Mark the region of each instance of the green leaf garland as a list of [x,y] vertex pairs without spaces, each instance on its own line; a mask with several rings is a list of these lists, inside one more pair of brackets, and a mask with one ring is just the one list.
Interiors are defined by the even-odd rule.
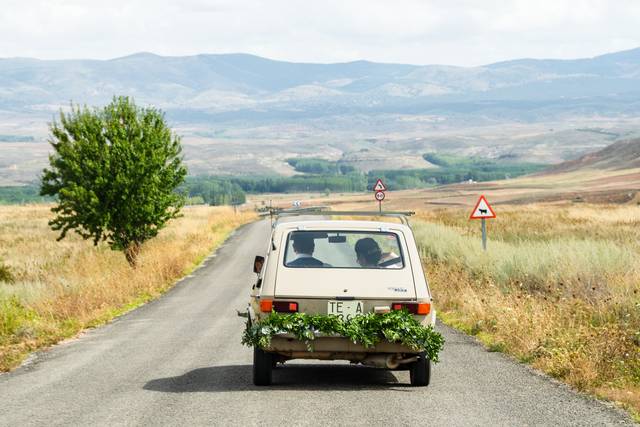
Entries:
[[344,321],[337,316],[327,315],[310,315],[303,313],[279,313],[273,312],[258,322],[248,323],[242,337],[242,343],[248,346],[257,346],[261,348],[266,348],[270,347],[272,337],[278,334],[290,334],[307,345],[308,351],[313,351],[313,342],[318,334],[329,335],[336,335],[348,338],[353,342],[368,348],[372,347],[384,340],[405,345],[416,351],[424,351],[429,359],[434,362],[438,362],[438,356],[444,345],[444,338],[430,326],[422,326],[406,309],[383,314],[369,313]]

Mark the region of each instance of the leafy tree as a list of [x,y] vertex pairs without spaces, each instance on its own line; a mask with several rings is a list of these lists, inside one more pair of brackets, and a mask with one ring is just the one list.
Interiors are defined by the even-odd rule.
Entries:
[[184,181],[186,170],[182,163],[180,138],[171,132],[164,119],[164,115],[158,109],[137,107],[129,97],[117,97],[104,108],[91,110],[74,106],[69,113],[60,112],[60,121],[50,124],[50,142],[55,152],[49,157],[50,167],[42,172],[41,195],[57,196],[58,204],[51,210],[58,215],[48,223],[55,230],[61,230],[58,240],[63,239],[69,230],[74,230],[85,239],[92,238],[95,245],[101,240],[107,242],[113,250],[123,250],[129,264],[135,266],[142,243],[157,235],[170,219],[177,217],[183,204],[183,197],[174,190]]

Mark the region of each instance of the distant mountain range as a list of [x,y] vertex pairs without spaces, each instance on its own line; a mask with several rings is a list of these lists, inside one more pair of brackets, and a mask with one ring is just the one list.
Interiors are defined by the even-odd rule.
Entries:
[[296,173],[287,161],[293,157],[318,157],[344,163],[362,171],[389,169],[416,169],[434,167],[422,155],[433,152],[485,158],[504,163],[515,162],[559,163],[602,148],[617,141],[640,137],[640,48],[586,59],[568,60],[521,59],[476,67],[372,63],[367,61],[330,64],[290,63],[244,54],[232,54],[165,57],[144,52],[111,60],[42,60],[23,58],[0,59],[0,186],[32,182],[48,161],[47,126],[56,112],[72,103],[96,106],[107,104],[114,95],[132,95],[138,104],[156,106],[165,111],[172,127],[183,137],[185,159],[191,174],[291,175]]
[[234,120],[308,118],[345,114],[375,113],[480,115],[529,121],[565,114],[635,114],[640,112],[640,48],[586,59],[568,60],[546,60],[524,59],[497,63],[479,67],[461,67],[434,65],[383,64],[364,61],[330,64],[295,63],[271,60],[246,54],[220,54],[173,57],[142,53],[110,60],[42,60],[23,58],[0,59],[0,109],[19,112],[38,112],[55,110],[71,101],[82,104],[99,105],[109,101],[113,95],[131,95],[140,103],[158,105],[180,121]]

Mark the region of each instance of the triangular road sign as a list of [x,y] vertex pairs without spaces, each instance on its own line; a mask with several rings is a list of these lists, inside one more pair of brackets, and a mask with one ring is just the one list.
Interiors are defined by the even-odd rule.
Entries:
[[376,192],[383,192],[387,190],[386,186],[384,184],[381,179],[377,179],[377,181],[373,189]]
[[471,214],[470,219],[496,218],[496,215],[492,208],[489,204],[487,200],[484,195],[481,195],[474,209]]

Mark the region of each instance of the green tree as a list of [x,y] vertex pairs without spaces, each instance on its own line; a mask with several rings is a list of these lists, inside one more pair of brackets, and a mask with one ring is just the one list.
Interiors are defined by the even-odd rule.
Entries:
[[58,204],[51,210],[58,215],[48,223],[55,230],[61,230],[58,240],[63,239],[69,230],[74,230],[85,239],[92,238],[95,245],[105,240],[113,250],[123,250],[129,265],[135,266],[137,257],[144,242],[157,235],[170,219],[177,217],[184,201],[175,189],[184,181],[186,170],[182,163],[180,138],[171,132],[165,121],[163,113],[156,109],[137,107],[129,97],[117,97],[105,108],[92,110],[73,105],[69,113],[60,112],[60,123],[54,121],[50,126],[50,142],[55,152],[49,157],[50,167],[42,172],[41,195],[57,196]]

